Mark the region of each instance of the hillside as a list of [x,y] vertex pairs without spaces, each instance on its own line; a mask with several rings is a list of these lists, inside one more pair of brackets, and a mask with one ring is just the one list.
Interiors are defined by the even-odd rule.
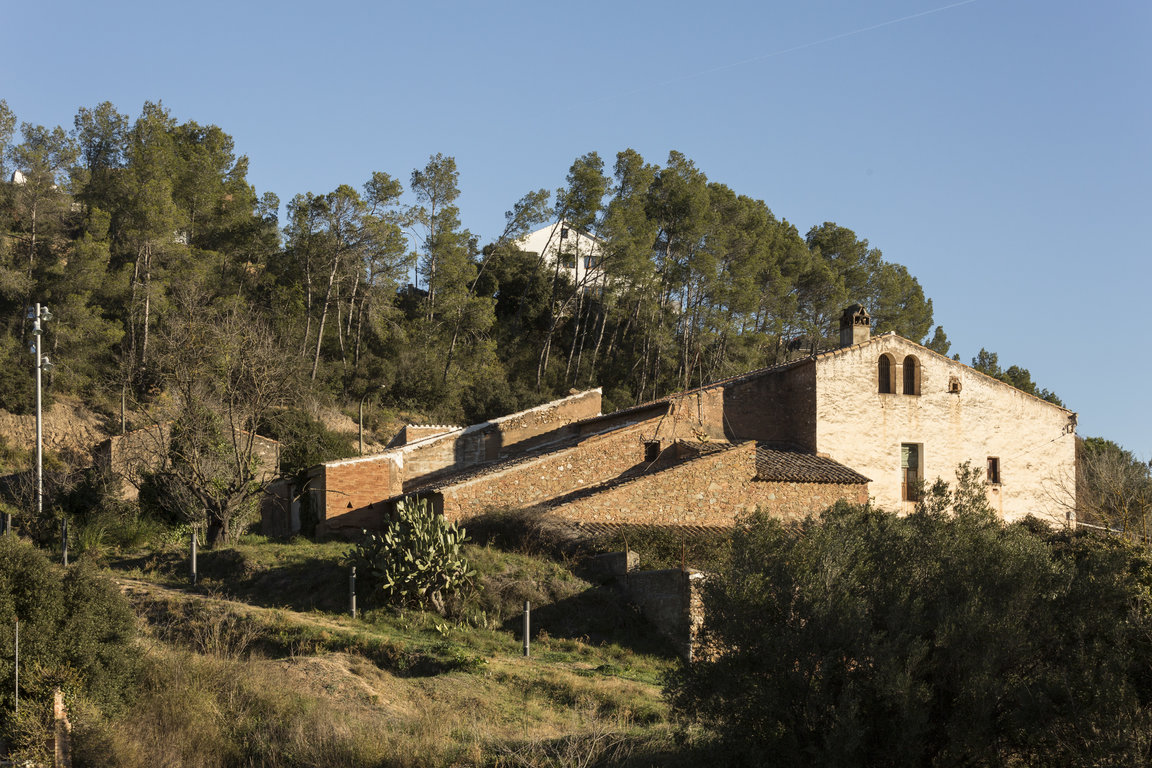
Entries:
[[671,764],[672,728],[660,690],[662,675],[678,662],[624,603],[547,560],[486,548],[472,548],[487,588],[511,612],[529,594],[537,607],[531,658],[522,657],[517,616],[506,616],[489,601],[487,615],[452,621],[419,612],[372,611],[357,620],[338,612],[344,572],[333,565],[343,545],[271,544],[257,543],[204,554],[205,581],[196,590],[179,586],[183,561],[177,551],[110,560],[113,576],[138,611],[145,637],[140,683],[133,706],[107,719],[80,719],[76,748],[92,764],[119,766],[166,764],[220,766],[241,758],[269,765],[394,766],[469,765],[624,765]]

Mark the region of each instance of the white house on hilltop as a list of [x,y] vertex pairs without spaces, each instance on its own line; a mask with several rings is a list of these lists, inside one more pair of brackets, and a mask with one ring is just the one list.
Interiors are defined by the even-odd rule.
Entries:
[[546,264],[553,266],[558,265],[574,284],[583,286],[583,290],[588,290],[600,279],[604,248],[604,242],[594,235],[561,219],[527,234],[515,243],[522,251],[536,253],[544,258]]

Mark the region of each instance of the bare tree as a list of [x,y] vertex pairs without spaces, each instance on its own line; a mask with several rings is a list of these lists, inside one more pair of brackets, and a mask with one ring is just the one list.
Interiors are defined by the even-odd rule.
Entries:
[[266,489],[278,474],[278,444],[257,435],[257,429],[271,411],[288,403],[297,377],[293,357],[279,346],[267,324],[238,303],[206,306],[200,293],[192,289],[176,297],[176,307],[161,332],[160,364],[168,386],[167,408],[157,410],[153,416],[158,425],[163,418],[171,421],[165,452],[150,478],[156,503],[176,517],[207,526],[208,544],[227,543],[246,523]]
[[1088,522],[1148,542],[1150,517],[1152,513],[1152,467],[1115,443],[1101,438],[1087,438],[1078,445],[1077,470],[1077,503],[1080,518]]

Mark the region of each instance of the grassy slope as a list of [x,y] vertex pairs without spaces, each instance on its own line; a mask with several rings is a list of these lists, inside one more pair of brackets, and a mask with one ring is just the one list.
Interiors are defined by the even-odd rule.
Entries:
[[[347,575],[337,561],[348,545],[258,542],[202,555],[203,582],[196,590],[186,590],[186,559],[177,551],[111,560],[110,565],[148,623],[149,637],[137,704],[111,721],[84,717],[78,736],[103,757],[90,764],[145,765],[168,753],[174,765],[516,765],[675,764],[671,726],[659,689],[661,674],[676,662],[667,648],[611,590],[581,581],[556,562],[484,547],[470,550],[484,587],[461,607],[462,621],[416,612],[372,611],[357,620],[346,615]],[[518,615],[524,598],[533,601],[533,656],[522,657]]]

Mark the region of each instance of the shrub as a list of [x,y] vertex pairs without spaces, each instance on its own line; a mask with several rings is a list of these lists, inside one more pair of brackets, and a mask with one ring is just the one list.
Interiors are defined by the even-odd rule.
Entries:
[[[0,536],[0,678],[13,680],[15,619],[20,619],[21,713],[28,706],[30,712],[50,709],[52,690],[59,685],[69,697],[84,697],[104,709],[113,710],[120,704],[123,685],[132,676],[137,655],[134,646],[135,616],[121,592],[88,561],[83,559],[66,570],[49,562],[44,554],[16,536]],[[5,735],[17,748],[33,737],[23,721],[17,722],[7,717],[14,707],[14,693],[10,685],[0,688],[0,711],[5,712]]]
[[703,644],[715,653],[672,674],[667,689],[677,710],[714,728],[732,751],[729,761],[757,764],[759,755],[772,754],[775,765],[1146,765],[1152,745],[1152,680],[1147,661],[1152,650],[1152,559],[1125,544],[1021,525],[1005,526],[986,509],[981,496],[934,487],[933,503],[904,518],[869,507],[841,505],[791,527],[760,513],[743,518],[733,536],[733,559],[726,573],[706,586]]
[[465,531],[436,514],[427,500],[408,498],[398,503],[396,516],[382,535],[365,532],[366,538],[346,555],[346,561],[368,579],[370,601],[401,607],[431,607],[443,615],[445,611],[445,598],[471,585],[474,574],[460,547],[467,539]]

